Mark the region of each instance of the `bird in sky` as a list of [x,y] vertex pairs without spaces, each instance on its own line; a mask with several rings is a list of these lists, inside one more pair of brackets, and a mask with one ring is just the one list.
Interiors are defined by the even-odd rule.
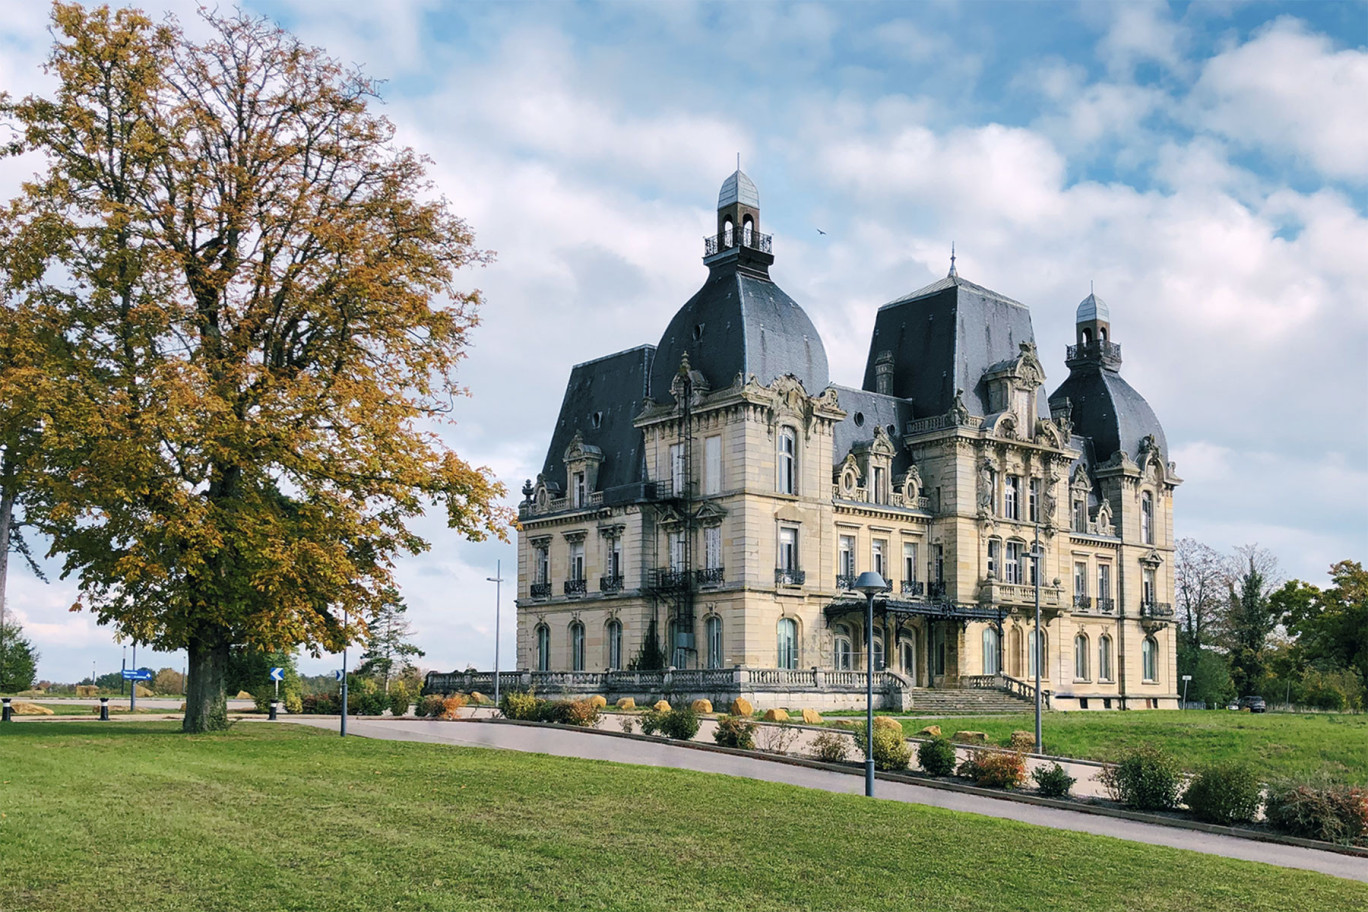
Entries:
[[824,236],[828,233],[824,231],[823,230],[819,228],[817,229],[816,229],[819,235],[822,235]]

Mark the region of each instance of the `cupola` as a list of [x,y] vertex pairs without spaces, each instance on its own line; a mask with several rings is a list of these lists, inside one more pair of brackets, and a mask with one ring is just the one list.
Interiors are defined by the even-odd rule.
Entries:
[[1109,308],[1106,303],[1093,292],[1079,303],[1076,313],[1076,344],[1070,347],[1066,356],[1066,363],[1081,362],[1101,363],[1105,367],[1116,371],[1121,362],[1120,346],[1111,341]]
[[717,211],[717,235],[705,239],[704,263],[711,267],[720,264],[733,262],[766,275],[768,266],[773,263],[771,235],[760,234],[759,194],[754,182],[739,168],[723,182],[719,192]]

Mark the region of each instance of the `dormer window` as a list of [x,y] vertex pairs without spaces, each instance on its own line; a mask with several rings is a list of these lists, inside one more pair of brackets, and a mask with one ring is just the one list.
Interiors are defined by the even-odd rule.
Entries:
[[776,488],[778,493],[791,495],[796,494],[796,434],[792,428],[785,427],[779,430],[777,445],[777,471]]
[[584,472],[574,472],[572,478],[572,492],[573,500],[572,505],[576,507],[581,507],[585,505],[587,497],[586,476]]
[[887,470],[881,466],[875,466],[872,470],[872,481],[871,502],[879,504],[885,504],[889,502],[889,492],[887,478]]

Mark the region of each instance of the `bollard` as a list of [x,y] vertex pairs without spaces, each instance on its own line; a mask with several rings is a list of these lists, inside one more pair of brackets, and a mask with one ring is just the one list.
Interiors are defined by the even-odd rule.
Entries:
[[271,701],[269,709],[269,721],[277,721],[277,717],[279,704],[277,701]]
[[5,697],[0,700],[3,705],[0,711],[0,722],[11,722],[13,713],[11,703],[13,698]]
[[100,721],[110,721],[108,697],[100,697]]

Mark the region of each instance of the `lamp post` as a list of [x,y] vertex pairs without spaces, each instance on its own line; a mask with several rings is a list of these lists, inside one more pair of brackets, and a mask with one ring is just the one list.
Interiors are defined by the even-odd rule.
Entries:
[[502,580],[501,571],[501,561],[496,561],[496,576],[486,580],[496,582],[496,608],[495,612],[496,624],[496,631],[494,657],[494,701],[497,706],[500,701],[499,648],[500,627],[501,587]]
[[886,587],[885,581],[879,573],[871,571],[861,573],[852,589],[865,595],[867,604],[866,629],[867,693],[866,740],[866,797],[873,797],[875,776],[874,759],[873,726],[873,609],[875,594],[884,591]]
[[347,651],[346,630],[349,619],[347,610],[344,606],[344,623],[343,627],[344,645],[342,656],[341,690],[340,727],[340,736],[344,738],[347,734],[348,708]]
[[1041,576],[1040,556],[1040,528],[1036,523],[1034,543],[1032,550],[1032,562],[1034,582],[1034,642],[1032,646],[1032,654],[1034,669],[1034,717],[1035,751],[1038,755],[1043,753],[1042,725],[1041,720],[1042,697],[1041,692],[1041,667],[1044,658],[1041,643],[1040,580]]

